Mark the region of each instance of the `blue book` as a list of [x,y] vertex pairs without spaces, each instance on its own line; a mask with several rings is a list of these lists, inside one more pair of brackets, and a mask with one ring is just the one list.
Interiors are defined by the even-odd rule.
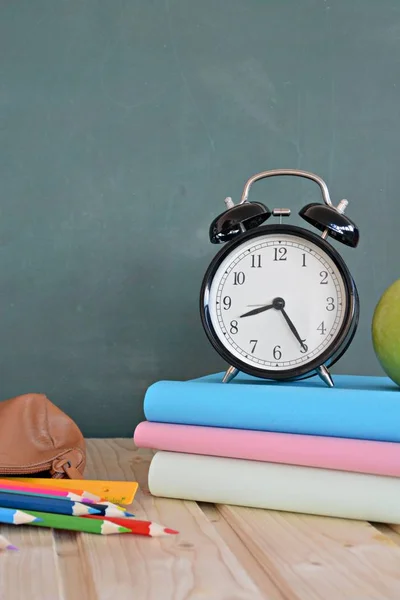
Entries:
[[276,382],[258,379],[241,373],[228,384],[222,382],[223,373],[217,373],[202,378],[186,381],[159,381],[148,388],[144,400],[144,411],[147,421],[302,434],[400,442],[400,388],[387,377],[340,375],[334,375],[335,387],[329,388],[317,377],[297,382]]

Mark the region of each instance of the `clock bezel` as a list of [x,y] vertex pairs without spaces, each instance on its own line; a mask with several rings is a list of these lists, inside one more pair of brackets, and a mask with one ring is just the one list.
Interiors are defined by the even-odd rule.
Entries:
[[[265,379],[290,381],[310,377],[315,374],[317,369],[322,365],[329,367],[339,360],[349,346],[355,334],[358,325],[359,313],[359,298],[354,280],[346,264],[341,256],[333,246],[323,238],[308,230],[294,225],[274,224],[269,224],[244,232],[225,244],[211,261],[203,278],[200,294],[200,314],[202,324],[208,339],[215,350],[229,365],[249,375]],[[223,260],[239,246],[251,239],[269,234],[286,234],[296,236],[309,241],[318,246],[335,264],[343,281],[346,297],[346,307],[342,325],[333,340],[319,356],[299,366],[293,368],[277,371],[250,365],[241,360],[234,355],[223,345],[215,331],[210,317],[208,300],[212,283],[217,270]]]

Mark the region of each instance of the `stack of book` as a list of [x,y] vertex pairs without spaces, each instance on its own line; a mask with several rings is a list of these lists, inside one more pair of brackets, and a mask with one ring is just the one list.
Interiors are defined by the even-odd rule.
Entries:
[[333,388],[329,388],[317,378],[288,383],[264,381],[240,374],[228,384],[222,382],[222,372],[191,381],[161,381],[150,386],[145,395],[144,406],[145,421],[139,423],[134,432],[134,445],[156,450],[150,465],[148,484],[151,495],[157,496],[388,523],[400,525],[400,388],[386,377],[335,375]]

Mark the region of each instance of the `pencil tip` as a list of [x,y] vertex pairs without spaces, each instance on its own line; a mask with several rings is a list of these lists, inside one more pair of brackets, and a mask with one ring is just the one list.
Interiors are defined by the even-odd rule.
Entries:
[[22,524],[29,523],[38,523],[43,521],[44,520],[40,517],[35,516],[28,513],[24,513],[21,517],[20,520]]
[[131,533],[131,529],[121,526],[118,527],[119,533]]
[[14,550],[18,551],[19,550],[16,546],[12,545],[8,545],[7,548],[9,550]]
[[179,532],[175,530],[168,528],[164,528],[164,532],[168,534],[178,534]]
[[97,501],[98,503],[101,499],[100,496],[96,495],[86,491],[83,491],[82,497],[92,500],[95,502]]
[[87,514],[97,515],[101,514],[101,511],[95,508],[89,507],[87,507]]

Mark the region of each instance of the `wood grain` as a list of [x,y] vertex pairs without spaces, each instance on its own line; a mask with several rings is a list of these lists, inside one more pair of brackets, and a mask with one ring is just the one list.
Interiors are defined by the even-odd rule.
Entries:
[[147,485],[148,468],[153,454],[150,450],[137,450],[130,439],[87,440],[88,456],[87,478],[127,480],[137,480],[141,486],[130,509],[140,518],[147,518],[179,530],[180,536],[155,539],[130,535],[102,536],[42,529],[26,526],[0,526],[0,531],[20,548],[19,552],[0,552],[0,600],[116,600],[261,600],[398,600],[400,596],[400,526],[370,525],[369,523],[227,506],[218,506],[151,497]]
[[258,588],[196,503],[153,498],[147,490],[147,474],[151,453],[134,449],[132,440],[88,440],[89,457],[87,478],[101,474],[103,478],[137,480],[140,485],[140,489],[131,508],[137,517],[149,519],[180,531],[181,535],[168,538],[156,539],[126,535],[97,537],[87,535],[81,537],[91,569],[98,598],[102,600],[131,600],[135,598],[142,600],[184,600],[202,598],[213,600],[231,599],[240,600],[259,600],[267,598]]
[[284,595],[271,580],[266,572],[230,525],[213,504],[199,503],[199,506],[213,525],[221,537],[227,544],[262,592],[264,593],[264,597],[273,600],[285,600]]
[[61,598],[68,600],[76,598],[78,589],[81,598],[87,600],[97,600],[97,593],[87,555],[83,542],[84,537],[90,535],[87,534],[69,531],[62,531],[58,530],[53,532],[58,562],[58,569],[60,577],[60,588],[62,592]]
[[217,508],[256,558],[287,600],[398,600],[400,596],[400,549],[394,541],[369,524],[362,522],[253,509],[221,505]]
[[0,600],[57,600],[62,598],[60,586],[61,580],[58,568],[58,561],[55,549],[53,536],[50,531],[24,526],[10,526],[0,525],[0,532],[19,548],[19,552],[9,551],[0,552]]
[[[385,524],[379,523],[372,523],[372,525],[382,533],[389,538],[398,545],[400,546],[400,527],[395,525],[394,526],[390,526]],[[399,531],[396,531],[395,527],[399,527]]]
[[380,524],[376,526],[380,528],[381,529],[386,527],[387,533],[394,541],[396,541],[399,545],[400,541],[400,525],[392,524],[383,525],[385,524]]

